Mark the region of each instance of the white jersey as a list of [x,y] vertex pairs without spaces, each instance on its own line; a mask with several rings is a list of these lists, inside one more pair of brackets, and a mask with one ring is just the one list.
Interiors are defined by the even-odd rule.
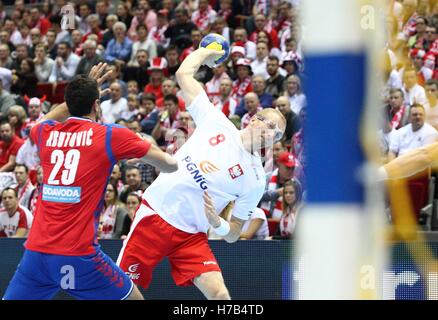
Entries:
[[178,161],[178,171],[171,173],[162,173],[145,192],[143,197],[156,212],[167,222],[176,228],[189,233],[207,232],[210,226],[204,212],[203,192],[207,192],[212,198],[216,210],[219,214],[230,201],[235,201],[233,216],[247,221],[263,195],[266,179],[260,157],[251,154],[244,149],[239,132],[223,113],[210,102],[205,92],[201,92],[187,109],[196,123],[196,128],[193,134],[174,156]]
[[254,235],[252,239],[262,240],[266,239],[269,235],[269,228],[266,215],[264,211],[263,210],[259,208],[255,208],[254,212],[251,217],[251,219],[246,221],[242,228],[241,233],[245,233],[248,229],[253,219],[259,219],[263,220],[263,222],[261,226]]
[[33,221],[33,217],[29,210],[20,205],[19,205],[16,212],[11,218],[5,209],[0,209],[0,237],[13,237],[16,233],[17,229],[21,228],[30,229]]

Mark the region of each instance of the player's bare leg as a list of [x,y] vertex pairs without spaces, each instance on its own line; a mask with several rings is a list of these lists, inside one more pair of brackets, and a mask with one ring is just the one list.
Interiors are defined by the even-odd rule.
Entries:
[[144,300],[144,298],[140,291],[136,285],[135,284],[131,293],[126,300]]
[[217,271],[212,271],[210,272],[206,272],[195,278],[193,282],[204,295],[207,299],[212,300],[231,300],[229,293],[225,285],[223,277],[221,273]]

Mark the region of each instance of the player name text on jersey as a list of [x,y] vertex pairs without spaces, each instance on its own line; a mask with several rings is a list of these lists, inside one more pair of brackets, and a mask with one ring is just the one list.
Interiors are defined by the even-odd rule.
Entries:
[[46,142],[46,147],[59,147],[57,148],[66,147],[76,147],[91,146],[92,144],[93,129],[91,127],[89,130],[76,132],[69,132],[51,131],[49,137]]

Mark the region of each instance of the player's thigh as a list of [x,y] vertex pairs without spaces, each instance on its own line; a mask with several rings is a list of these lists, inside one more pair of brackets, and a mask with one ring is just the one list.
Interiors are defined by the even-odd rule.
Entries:
[[94,255],[83,257],[75,257],[71,261],[68,271],[59,280],[61,288],[76,298],[86,300],[123,300],[129,297],[132,293],[134,289],[134,284],[122,270],[105,254],[100,250]]
[[193,282],[196,286],[204,295],[207,299],[212,300],[229,300],[231,299],[227,288],[226,288],[224,280],[221,272],[217,271],[211,271],[202,274],[193,279]]
[[57,283],[52,280],[47,273],[47,269],[44,261],[44,254],[27,250],[26,250],[13,277],[10,282],[3,298],[6,300],[47,300],[52,298],[59,290]]
[[144,300],[144,298],[140,291],[136,285],[135,284],[131,293],[126,300]]

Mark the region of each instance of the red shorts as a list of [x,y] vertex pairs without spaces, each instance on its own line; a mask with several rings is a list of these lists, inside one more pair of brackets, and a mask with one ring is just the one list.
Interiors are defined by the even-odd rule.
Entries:
[[208,244],[207,234],[203,233],[192,234],[179,230],[168,223],[152,210],[143,199],[142,205],[138,208],[130,233],[125,241],[119,256],[117,263],[133,282],[145,288],[148,287],[152,279],[152,273],[156,265],[162,261],[167,256],[170,263],[172,276],[177,286],[184,286],[193,285],[193,279],[203,273],[221,270]]

